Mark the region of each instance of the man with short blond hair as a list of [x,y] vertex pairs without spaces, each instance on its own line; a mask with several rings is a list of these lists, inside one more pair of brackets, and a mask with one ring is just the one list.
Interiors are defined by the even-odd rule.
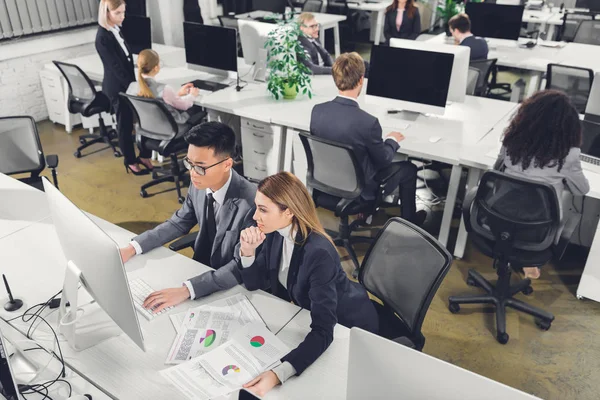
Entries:
[[305,56],[302,61],[305,66],[310,69],[314,75],[326,75],[331,74],[331,69],[333,64],[333,60],[331,56],[319,41],[319,25],[313,13],[303,12],[298,18],[298,23],[303,34],[298,38],[305,52]]
[[397,172],[388,182],[384,190],[384,195],[391,194],[398,186],[401,203],[402,217],[418,225],[424,222],[426,215],[425,211],[416,212],[416,166],[409,161],[393,162],[394,156],[404,136],[398,132],[390,132],[383,141],[382,128],[377,118],[362,110],[359,105],[358,100],[364,82],[365,66],[363,60],[357,52],[341,54],[336,60],[332,68],[332,74],[339,93],[337,97],[331,101],[314,106],[311,117],[310,128],[311,134],[330,140],[351,145],[363,170],[366,184],[361,196],[363,200],[368,201],[375,198],[379,186],[373,179],[380,170],[388,168],[393,164]]

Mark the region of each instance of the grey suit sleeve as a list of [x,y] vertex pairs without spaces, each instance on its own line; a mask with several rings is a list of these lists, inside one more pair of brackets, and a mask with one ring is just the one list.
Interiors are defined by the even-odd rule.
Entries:
[[365,145],[371,160],[378,170],[386,167],[391,163],[396,152],[400,145],[394,140],[382,140],[382,129],[378,120],[376,120],[370,130],[368,141]]
[[[242,283],[242,279],[240,271],[241,266],[240,253],[239,237],[233,253],[234,259],[216,270],[206,272],[189,280],[193,287],[196,299],[209,295],[217,291],[228,289]],[[255,208],[251,208],[245,216],[241,230],[246,228],[252,225]]]
[[[303,64],[308,68],[309,68],[313,75],[332,75],[332,66],[320,66],[312,62],[310,55],[304,44],[302,40],[300,42],[304,51],[304,57],[300,57]],[[329,60],[331,61],[330,65],[334,64],[333,63],[330,56],[327,54],[329,56]],[[325,64],[327,64],[327,62],[324,57]]]
[[572,148],[566,159],[561,172],[565,175],[565,181],[566,185],[573,195],[584,195],[589,192],[590,188],[589,183],[582,170],[580,158],[580,148]]
[[141,234],[133,239],[140,245],[144,253],[171,241],[188,233],[198,222],[196,217],[194,205],[191,198],[193,191],[191,185],[187,197],[181,208],[176,212],[173,215],[170,219],[154,228]]

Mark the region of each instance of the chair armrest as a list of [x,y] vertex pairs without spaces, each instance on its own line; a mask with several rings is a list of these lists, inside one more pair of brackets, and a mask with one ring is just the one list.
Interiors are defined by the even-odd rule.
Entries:
[[389,181],[393,176],[399,172],[402,167],[402,165],[398,163],[393,163],[389,165],[389,166],[378,171],[374,177],[374,179],[379,185],[383,185]]
[[46,158],[46,163],[48,166],[48,167],[53,169],[57,167],[59,162],[59,160],[58,155],[47,155]]
[[392,339],[392,341],[413,349],[416,349],[416,346],[414,344],[408,337],[403,336],[401,337],[400,337]]
[[170,244],[169,247],[172,251],[178,251],[184,249],[188,247],[193,247],[195,241],[198,234],[198,232],[193,232],[182,237]]
[[341,199],[336,206],[336,215],[342,215],[344,214],[346,209],[354,200],[355,199]]
[[464,224],[467,232],[470,232],[472,230],[470,221],[471,213],[471,207],[477,193],[478,187],[475,187],[468,191],[463,202],[463,214]]

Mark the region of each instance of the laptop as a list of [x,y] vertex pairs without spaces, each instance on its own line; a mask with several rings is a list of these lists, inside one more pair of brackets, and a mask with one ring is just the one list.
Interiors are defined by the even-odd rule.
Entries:
[[0,330],[0,399],[13,400],[22,400],[22,396],[20,396],[16,382],[9,361],[9,355],[6,350],[8,348]]
[[600,173],[600,73],[596,73],[594,79],[586,107],[585,114],[582,124],[582,137],[581,154],[580,158],[582,162],[582,168],[591,172]]

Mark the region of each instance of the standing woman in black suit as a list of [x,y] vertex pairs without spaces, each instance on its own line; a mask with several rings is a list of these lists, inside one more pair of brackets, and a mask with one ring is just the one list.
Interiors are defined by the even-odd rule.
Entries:
[[419,11],[415,5],[413,0],[394,0],[393,2],[386,10],[384,26],[384,36],[388,45],[391,38],[407,39],[414,40],[418,37],[421,32],[421,21]]
[[104,69],[104,78],[102,84],[102,90],[109,98],[114,112],[116,113],[117,121],[119,146],[124,157],[124,162],[127,172],[131,171],[136,175],[144,174],[140,166],[140,162],[146,169],[152,169],[152,165],[150,160],[151,152],[147,150],[140,152],[140,156],[136,159],[132,134],[133,130],[133,113],[127,104],[123,104],[119,98],[119,92],[126,92],[130,84],[136,80],[134,71],[133,56],[120,31],[120,27],[125,17],[125,10],[126,6],[124,0],[100,0],[98,21],[99,25],[95,42],[96,49],[102,61]]
[[[333,339],[334,326],[338,323],[350,328],[355,326],[376,333],[379,327],[377,313],[365,289],[358,283],[349,280],[343,269],[335,246],[319,221],[313,201],[305,186],[291,173],[281,172],[266,178],[259,184],[255,199],[256,209],[254,216],[257,226],[242,230],[240,237],[241,272],[243,281],[248,290],[269,289],[272,294],[310,311],[311,319],[311,330],[300,345],[284,357],[281,364],[265,372],[243,386],[261,396],[293,375],[299,375],[319,357],[329,346]],[[261,251],[256,256],[255,251],[259,244],[263,244]]]

